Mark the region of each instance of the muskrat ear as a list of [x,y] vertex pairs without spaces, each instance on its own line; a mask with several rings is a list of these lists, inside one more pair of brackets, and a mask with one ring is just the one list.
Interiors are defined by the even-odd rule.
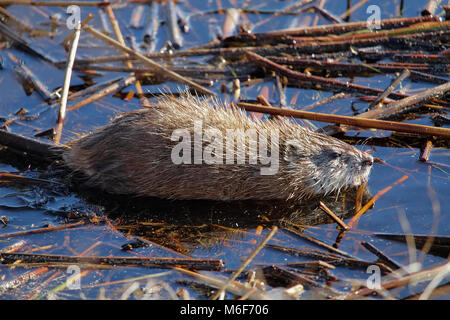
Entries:
[[288,140],[285,145],[285,149],[284,158],[286,161],[293,162],[298,160],[302,156],[301,151],[301,147],[297,141],[293,140]]

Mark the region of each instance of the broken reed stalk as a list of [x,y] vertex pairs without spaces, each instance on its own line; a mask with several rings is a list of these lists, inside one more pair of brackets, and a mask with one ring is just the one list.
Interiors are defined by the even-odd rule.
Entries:
[[382,196],[389,191],[395,186],[399,184],[409,178],[409,176],[405,175],[404,175],[396,181],[391,185],[381,190],[366,203],[357,213],[353,216],[348,224],[349,227],[352,228],[356,227],[359,219],[367,210],[371,208],[374,203]]
[[327,250],[339,255],[351,258],[351,255],[326,243],[309,235],[305,233],[288,226],[284,226],[283,229],[301,238]]
[[[77,28],[75,28],[75,30],[68,35],[61,43],[65,48],[69,42],[73,40],[74,37],[76,32],[77,32]],[[86,19],[81,22],[81,26],[80,28],[84,27],[94,16],[91,12],[86,18]]]
[[433,145],[432,141],[428,140],[427,141],[425,147],[424,147],[422,152],[419,158],[419,160],[423,162],[427,162]]
[[[336,35],[350,32],[363,29],[367,29],[367,23],[365,20],[360,22],[353,22],[341,24],[332,24],[313,27],[305,27],[294,29],[279,30],[270,32],[253,34],[257,37],[265,37],[302,36],[306,36],[313,37],[331,34]],[[433,21],[439,22],[440,21],[439,17],[433,17],[429,16],[427,17],[399,18],[381,20],[380,24],[381,29],[389,29],[408,26],[419,23]]]
[[[312,6],[311,8],[319,13],[326,19],[335,24],[337,24],[344,23],[344,22],[341,18],[336,16],[328,11],[324,9],[320,6]],[[303,10],[305,11],[309,9],[309,8],[305,9]],[[318,18],[317,16],[316,19]]]
[[433,16],[438,6],[442,0],[429,0],[426,6],[422,12],[421,13],[422,16]]
[[[115,17],[114,12],[111,6],[106,6],[105,10],[109,18],[112,25],[113,31],[117,40],[121,45],[125,46],[125,42],[117,20]],[[144,106],[148,107],[149,105],[147,99],[145,99],[143,90],[140,81],[136,79],[135,85],[136,89],[137,92]],[[130,68],[134,67],[130,60],[126,60],[125,65]]]
[[[46,286],[63,272],[62,270],[57,270],[52,275],[42,282],[29,294],[27,298],[32,299],[43,299],[42,288],[46,288]],[[102,243],[98,241],[87,248],[80,253],[81,256],[84,256],[94,249],[96,247]],[[60,289],[65,288],[68,282],[64,282],[55,288],[48,291],[53,292],[58,292]],[[92,269],[88,269],[76,275],[77,279],[83,277],[92,271]],[[45,263],[46,267],[52,265],[52,263]],[[72,276],[71,280],[73,281],[74,279]],[[35,264],[39,266],[39,263]],[[67,267],[67,263],[66,265],[65,267]]]
[[[196,279],[205,284],[214,288],[220,288],[224,286],[225,282],[221,280],[202,274],[192,271],[180,268],[174,268],[174,269],[192,277]],[[246,294],[250,288],[246,285],[239,282],[233,281],[230,285],[229,283],[227,290],[233,294],[238,296],[242,296]],[[249,298],[251,299],[264,300],[268,299],[259,288],[256,292],[251,294]]]
[[[443,271],[448,273],[450,269],[450,263],[448,262],[438,266],[412,273],[403,277],[391,280],[386,281],[382,281],[381,285],[381,289],[388,290],[412,284],[416,284],[422,282],[431,280]],[[375,293],[377,289],[363,288],[337,298],[341,299],[353,299]]]
[[57,122],[60,127],[57,133],[56,143],[59,143],[61,136],[62,130],[62,126],[64,122],[66,114],[66,109],[68,96],[70,85],[71,78],[73,65],[76,57],[76,53],[80,36],[81,30],[81,25],[82,24],[78,23],[75,31],[70,50],[64,81],[61,98],[60,105]]
[[338,256],[333,254],[320,251],[320,253],[292,248],[275,245],[269,245],[268,243],[267,247],[276,250],[286,253],[293,256],[310,258],[324,261],[335,266],[344,266],[356,268],[366,268],[371,265],[377,265],[385,271],[388,272],[394,271],[389,267],[382,263],[365,261],[357,258],[351,258]]
[[407,68],[384,90],[384,91],[377,99],[369,104],[369,109],[376,107],[379,103],[382,103],[384,99],[388,97],[397,86],[405,79],[410,76],[410,72]]
[[362,241],[360,244],[364,247],[369,251],[375,255],[380,259],[384,261],[385,265],[386,264],[395,270],[395,269],[399,269],[402,267],[394,261],[385,254],[380,250],[370,243],[366,242],[367,241]]
[[27,282],[35,279],[42,274],[48,271],[50,269],[47,267],[41,267],[41,268],[27,272],[9,281],[6,281],[0,284],[0,294],[2,294],[8,291],[16,288],[26,283]]
[[369,119],[357,117],[334,115],[289,109],[283,109],[247,103],[238,102],[235,105],[248,111],[265,113],[274,115],[278,115],[315,121],[333,123],[366,128],[372,128],[393,131],[403,132],[435,136],[450,137],[450,129],[446,128],[428,126],[390,121],[382,120]]
[[2,234],[1,233],[0,238],[7,238],[32,234],[48,232],[67,229],[77,227],[85,224],[85,222],[83,221],[79,221],[79,222],[57,226],[44,228],[34,229],[18,232]]
[[304,288],[309,289],[321,287],[318,282],[315,281],[306,276],[300,274],[300,273],[288,270],[284,268],[280,267],[276,265],[271,265],[263,268],[262,270],[265,278],[271,277],[269,278],[274,278],[281,282],[286,283],[289,288],[300,283]]
[[274,226],[270,233],[263,239],[260,243],[247,258],[240,266],[230,277],[220,289],[212,296],[210,300],[217,300],[222,294],[229,286],[241,273],[248,265],[254,258],[264,247],[267,243],[275,234],[278,230],[278,226]]
[[54,185],[65,185],[63,184],[58,182],[54,182],[49,180],[36,178],[32,178],[12,173],[6,172],[0,172],[0,182],[12,182],[23,183],[23,184],[27,183],[40,184],[44,184],[49,186]]
[[35,139],[30,138],[17,134],[3,130],[0,130],[0,144],[6,146],[17,149],[22,151],[40,156],[44,159],[50,155],[58,157],[59,152],[57,148],[64,148],[63,146],[59,146],[55,149],[55,145],[48,143],[36,143]]
[[127,77],[126,78],[112,84],[93,94],[87,98],[72,105],[68,108],[69,112],[80,108],[99,99],[104,97],[105,96],[116,92],[123,88],[128,86],[134,82],[136,81],[136,79],[135,75],[131,75]]
[[[311,87],[325,90],[338,91],[338,90],[346,92],[355,93],[355,92],[370,95],[379,95],[384,91],[377,89],[373,89],[365,86],[353,84],[348,82],[345,83],[337,80],[322,77],[318,76],[308,75],[304,73],[293,71],[253,52],[245,51],[247,58],[261,66],[269,69],[275,72],[277,72],[291,80],[298,82],[301,88],[304,83]],[[392,93],[389,95],[393,98],[397,98],[401,99],[407,97],[407,95],[396,93]]]
[[309,59],[303,59],[300,57],[285,57],[269,56],[270,61],[283,65],[293,66],[295,69],[304,68],[311,68],[315,71],[323,72],[324,70],[331,71],[335,73],[349,74],[362,73],[390,73],[403,71],[405,68],[415,70],[425,71],[429,72],[433,70],[433,66],[423,63],[399,63],[395,62],[391,63],[376,63],[372,64],[368,63],[353,63],[333,62]]
[[222,260],[214,259],[171,258],[167,257],[156,258],[150,257],[113,257],[91,256],[75,256],[55,255],[37,254],[15,253],[0,253],[0,257],[3,263],[10,264],[18,260],[28,264],[37,263],[44,263],[93,264],[120,265],[133,265],[160,268],[168,268],[177,267],[190,268],[200,270],[220,271],[223,266]]
[[447,79],[443,77],[441,77],[426,73],[413,70],[411,70],[410,79],[413,81],[421,81],[433,83],[438,84],[443,84],[447,82]]
[[5,248],[0,250],[0,253],[3,252],[11,253],[21,249],[22,248],[26,245],[27,245],[27,242],[23,240],[20,240]]
[[439,22],[425,22],[418,24],[410,26],[388,30],[385,30],[374,32],[370,30],[358,32],[357,34],[344,35],[328,37],[328,36],[321,37],[309,38],[302,37],[301,39],[305,41],[320,41],[318,42],[325,41],[325,42],[332,41],[338,42],[341,41],[351,41],[360,40],[364,39],[367,40],[371,38],[392,37],[397,36],[403,36],[407,35],[438,31],[444,31],[450,29],[450,22],[448,21],[443,22],[437,21]]
[[92,35],[102,40],[129,55],[136,58],[148,66],[154,69],[161,77],[168,78],[175,81],[188,85],[201,93],[204,93],[210,95],[215,96],[215,93],[180,75],[155,62],[141,54],[123,45],[119,42],[107,36],[88,25],[86,25],[83,29],[90,33]]
[[163,4],[164,8],[165,18],[165,22],[167,26],[167,30],[169,41],[174,49],[180,49],[183,45],[183,40],[181,34],[180,29],[178,25],[177,20],[176,4],[172,0],[168,0]]
[[326,104],[333,101],[347,97],[348,94],[344,93],[338,93],[329,97],[319,101],[311,105],[307,106],[302,109],[302,111],[305,111],[313,109],[324,104]]
[[[222,56],[227,59],[241,59],[245,52],[249,51],[266,56],[273,56],[289,54],[289,55],[329,53],[338,52],[340,56],[347,54],[350,55],[350,51],[351,47],[375,46],[378,45],[404,46],[395,43],[400,42],[404,44],[408,39],[396,37],[389,37],[385,36],[372,39],[362,40],[351,42],[347,40],[334,42],[333,41],[312,43],[313,42],[296,41],[295,45],[282,44],[275,46],[258,46],[260,40],[254,44],[250,44],[255,40],[246,38],[246,42],[247,46],[243,47],[232,47],[210,48],[191,49],[169,52],[159,53],[149,53],[144,56],[153,59],[168,59],[176,57],[189,57],[194,56],[217,55]],[[131,59],[136,60],[132,57],[128,58],[123,56],[112,56],[80,59],[79,63],[98,63],[111,62]],[[412,36],[419,38],[432,37],[436,37],[436,34],[423,33]],[[409,46],[414,45],[410,42],[405,43]],[[413,38],[410,34],[408,37]]]
[[[356,10],[368,1],[369,0],[361,0],[353,6],[351,7],[345,12],[338,17],[341,19],[346,19],[348,17]],[[348,2],[349,4],[351,3],[349,2]]]
[[319,208],[325,212],[327,214],[339,225],[345,230],[349,229],[348,225],[337,216],[321,201],[319,203]]
[[391,103],[382,108],[371,110],[361,114],[357,116],[363,118],[379,119],[386,118],[393,115],[397,113],[403,112],[412,108],[420,104],[428,101],[432,99],[440,97],[444,95],[450,91],[450,81],[443,84],[432,88],[425,91],[402,99]]
[[30,81],[34,88],[41,96],[46,102],[49,102],[56,96],[49,91],[49,90],[31,70],[25,65],[13,54],[9,52],[8,55],[13,62],[17,64],[14,69],[18,74],[24,81]]

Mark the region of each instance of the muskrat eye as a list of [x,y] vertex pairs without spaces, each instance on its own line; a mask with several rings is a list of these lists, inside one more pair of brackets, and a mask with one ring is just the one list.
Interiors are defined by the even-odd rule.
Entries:
[[337,152],[333,152],[332,151],[331,156],[333,159],[337,159],[337,158],[341,157],[341,154]]

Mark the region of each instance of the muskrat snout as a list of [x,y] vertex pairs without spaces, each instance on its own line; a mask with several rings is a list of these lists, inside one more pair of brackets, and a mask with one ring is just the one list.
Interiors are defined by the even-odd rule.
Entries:
[[367,166],[372,166],[374,162],[373,158],[371,157],[367,159],[365,159],[363,160],[363,164]]

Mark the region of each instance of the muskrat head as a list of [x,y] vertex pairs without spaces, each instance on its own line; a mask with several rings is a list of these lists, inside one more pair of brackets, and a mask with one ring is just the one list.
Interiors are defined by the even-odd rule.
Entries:
[[[289,174],[295,181],[295,184],[302,185],[304,189],[302,195],[327,194],[335,191],[339,192],[343,188],[359,186],[363,182],[367,180],[374,160],[372,156],[350,145],[332,137],[315,134],[314,138],[308,137],[304,137],[301,139],[293,139],[285,141],[285,148],[284,159],[287,163]],[[296,196],[294,190],[292,197]]]

